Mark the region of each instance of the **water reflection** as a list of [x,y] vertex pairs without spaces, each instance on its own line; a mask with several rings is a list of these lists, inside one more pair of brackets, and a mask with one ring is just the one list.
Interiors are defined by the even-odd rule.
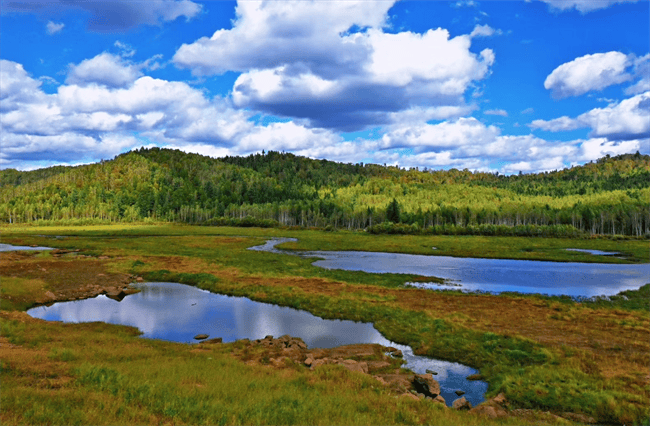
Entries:
[[[464,258],[440,256],[410,255],[406,254],[350,251],[341,252],[331,251],[300,252],[301,256],[321,258],[313,265],[329,269],[355,270],[376,273],[392,273],[411,274],[444,278],[455,284],[452,288],[470,291],[537,293],[551,295],[565,295],[575,297],[590,297],[604,295],[613,295],[625,290],[637,289],[650,281],[650,264],[621,265],[617,264],[575,263],[498,259]],[[275,245],[296,239],[278,239],[250,249],[287,254],[295,253],[276,249]],[[417,286],[428,288],[442,288],[438,285],[424,283]]]
[[427,369],[439,372],[435,379],[440,382],[442,395],[450,404],[456,397],[454,391],[462,388],[466,393],[465,397],[474,405],[483,401],[483,396],[487,389],[487,383],[479,381],[466,381],[466,377],[478,371],[461,364],[431,359],[414,355],[410,347],[396,344],[384,338],[370,323],[336,320],[323,320],[304,311],[257,302],[244,298],[213,294],[190,286],[172,283],[148,283],[136,285],[143,291],[129,296],[118,302],[104,296],[78,301],[58,303],[48,307],[39,307],[28,310],[29,315],[46,320],[70,322],[85,322],[96,321],[133,326],[142,331],[144,337],[187,343],[194,342],[193,336],[200,333],[208,334],[212,337],[222,337],[225,343],[245,338],[253,340],[272,335],[277,337],[285,334],[301,337],[310,348],[326,348],[355,343],[376,343],[386,346],[392,346],[402,350],[408,369],[424,374]]

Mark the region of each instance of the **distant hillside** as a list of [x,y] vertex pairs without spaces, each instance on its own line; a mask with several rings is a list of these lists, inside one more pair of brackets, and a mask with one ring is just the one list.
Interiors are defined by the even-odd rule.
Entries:
[[96,164],[74,167],[54,167],[27,172],[9,169],[0,171],[0,221],[7,223],[127,221],[157,220],[203,224],[274,225],[308,226],[356,229],[367,228],[373,232],[414,232],[542,235],[606,234],[650,235],[650,157],[638,153],[604,158],[588,164],[554,172],[508,176],[464,170],[434,171],[406,170],[372,164],[345,164],[275,152],[217,159],[167,149],[153,148],[136,150]]

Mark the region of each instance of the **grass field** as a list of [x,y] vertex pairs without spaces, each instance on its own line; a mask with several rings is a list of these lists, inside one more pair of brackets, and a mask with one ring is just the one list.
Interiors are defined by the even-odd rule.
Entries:
[[[650,394],[650,316],[647,301],[650,285],[611,302],[577,303],[565,299],[513,295],[501,296],[434,292],[402,287],[415,276],[326,270],[312,266],[309,259],[245,250],[269,237],[295,237],[300,241],[283,245],[293,250],[369,250],[429,254],[437,247],[436,254],[566,261],[648,261],[647,241],[596,239],[583,240],[489,237],[372,236],[360,233],[243,228],[218,228],[163,225],[88,227],[2,228],[2,242],[75,249],[91,258],[53,258],[47,253],[29,255],[20,261],[33,266],[33,273],[13,278],[10,265],[2,269],[2,297],[23,298],[20,305],[2,305],[2,424],[144,423],[235,424],[485,424],[560,423],[565,421],[554,416],[569,412],[591,417],[602,423],[632,424],[648,422]],[[137,339],[132,329],[100,324],[68,325],[31,320],[20,312],[45,292],[63,285],[51,265],[62,263],[71,271],[101,266],[106,274],[136,274],[148,280],[182,282],[214,291],[302,309],[319,316],[371,322],[390,340],[410,345],[419,354],[460,362],[478,368],[489,385],[488,397],[503,392],[510,404],[512,418],[493,420],[400,399],[376,386],[375,380],[332,367],[315,373],[296,365],[279,370],[241,363],[230,356],[232,344],[201,352],[190,346]],[[601,258],[563,250],[568,247],[624,252],[628,260]],[[86,409],[72,408],[79,403]]]

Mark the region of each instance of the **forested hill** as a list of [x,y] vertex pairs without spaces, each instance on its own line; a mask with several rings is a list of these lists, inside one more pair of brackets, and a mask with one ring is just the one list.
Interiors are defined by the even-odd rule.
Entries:
[[371,164],[344,164],[275,152],[218,159],[166,149],[153,148],[137,150],[97,164],[74,167],[54,167],[27,172],[8,169],[0,171],[0,221],[5,223],[135,221],[150,220],[208,224],[275,225],[309,226],[357,229],[367,228],[372,232],[410,232],[559,235],[581,233],[650,235],[650,157],[638,153],[606,158],[585,165],[553,172],[507,176],[453,169],[448,171],[407,170]]

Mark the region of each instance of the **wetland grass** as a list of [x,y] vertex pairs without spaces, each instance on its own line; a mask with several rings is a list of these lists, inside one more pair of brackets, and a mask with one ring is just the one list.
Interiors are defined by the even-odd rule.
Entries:
[[[532,423],[543,423],[546,411],[560,414],[567,411],[590,416],[603,423],[645,423],[649,419],[650,381],[646,371],[650,361],[650,313],[640,308],[649,286],[616,299],[591,304],[537,296],[467,294],[402,288],[414,276],[325,270],[311,266],[313,260],[245,250],[271,236],[300,237],[299,243],[285,243],[295,249],[358,249],[376,241],[373,251],[390,250],[389,244],[404,244],[406,252],[418,251],[412,247],[465,247],[474,251],[482,245],[508,246],[510,251],[525,254],[547,251],[554,260],[566,260],[577,255],[563,249],[577,246],[577,240],[531,239],[504,238],[471,237],[456,243],[452,237],[370,237],[356,233],[333,233],[268,229],[166,226],[72,228],[51,230],[51,235],[69,235],[61,240],[41,237],[46,228],[10,231],[4,241],[82,250],[95,256],[85,265],[101,264],[108,272],[139,275],[151,280],[179,281],[213,291],[306,310],[321,317],[372,322],[387,339],[412,346],[417,354],[459,362],[481,369],[481,374],[490,385],[488,397],[503,391],[513,408],[533,409]],[[32,349],[31,355],[63,372],[65,384],[49,393],[24,377],[50,374],[3,354],[3,388],[18,392],[3,392],[3,423],[30,423],[26,416],[35,421],[45,414],[28,405],[42,393],[55,410],[62,402],[82,399],[94,417],[78,418],[80,413],[71,411],[60,422],[151,422],[252,424],[257,423],[372,424],[377,423],[486,424],[485,418],[475,417],[385,395],[365,379],[329,367],[315,375],[297,366],[278,371],[236,363],[229,354],[233,346],[223,345],[204,353],[188,346],[137,339],[135,330],[105,325],[68,325],[12,319],[21,313],[2,312],[2,336]],[[632,253],[634,260],[644,259],[635,241],[618,241],[616,251],[609,240],[580,240],[583,248]],[[218,372],[242,379],[232,390],[214,389]],[[51,288],[61,284],[56,276],[37,276]],[[327,386],[344,381],[341,400]],[[282,403],[283,410],[271,411],[272,403]],[[220,359],[218,370],[206,358]],[[18,290],[3,286],[3,296]],[[196,371],[202,371],[209,380],[197,378]],[[109,256],[109,260],[95,260],[98,255]],[[523,419],[505,420],[522,425]],[[170,400],[166,406],[156,399]],[[318,420],[309,413],[321,413]],[[12,395],[25,395],[20,401]]]

